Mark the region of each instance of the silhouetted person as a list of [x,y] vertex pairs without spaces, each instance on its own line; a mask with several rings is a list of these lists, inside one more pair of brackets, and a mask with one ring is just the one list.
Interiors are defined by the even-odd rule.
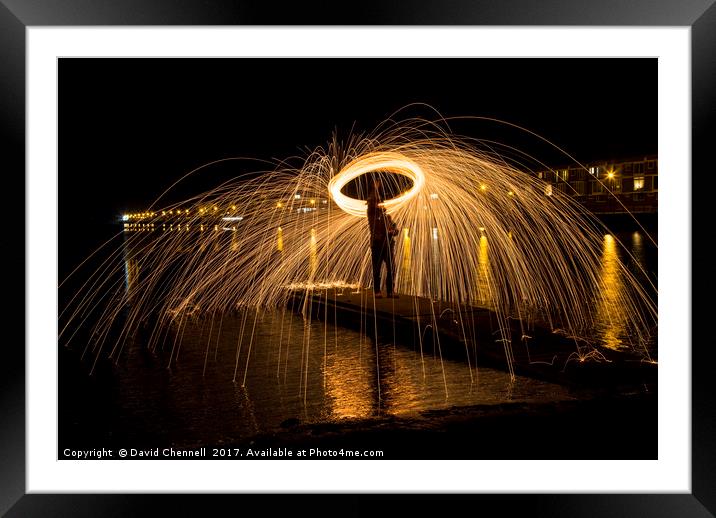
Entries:
[[381,203],[379,185],[376,180],[367,200],[367,216],[370,234],[370,240],[373,277],[373,286],[376,298],[381,298],[381,274],[382,264],[385,263],[387,272],[386,279],[386,287],[387,297],[392,298],[398,297],[394,292],[394,253],[394,237],[398,233],[397,228]]

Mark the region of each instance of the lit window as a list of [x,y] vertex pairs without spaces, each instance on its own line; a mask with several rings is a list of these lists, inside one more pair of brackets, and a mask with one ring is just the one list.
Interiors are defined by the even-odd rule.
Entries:
[[636,176],[638,177],[634,177],[634,191],[642,190],[644,187],[644,177],[642,176]]
[[599,172],[599,167],[595,166],[591,166],[593,167],[589,167],[589,170],[590,174],[597,176]]
[[555,171],[557,181],[567,181],[568,177],[568,170],[564,169],[566,170],[559,170]]

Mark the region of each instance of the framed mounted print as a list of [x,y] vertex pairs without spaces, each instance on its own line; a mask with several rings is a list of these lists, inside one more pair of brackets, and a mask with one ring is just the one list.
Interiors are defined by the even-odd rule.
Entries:
[[[692,339],[691,278],[691,248],[700,220],[691,216],[692,172],[703,158],[709,123],[709,23],[716,14],[706,4],[689,19],[650,8],[650,26],[636,27],[638,13],[601,13],[592,28],[570,6],[535,27],[525,7],[489,17],[497,25],[512,17],[514,27],[486,25],[475,8],[463,7],[466,26],[424,26],[434,9],[426,4],[406,18],[391,12],[360,27],[342,27],[340,16],[319,26],[252,26],[287,23],[259,9],[178,12],[167,20],[149,5],[145,22],[182,27],[140,27],[135,14],[93,10],[79,28],[77,15],[7,6],[8,40],[9,72],[5,96],[18,171],[25,162],[27,254],[26,400],[25,437],[5,442],[27,446],[8,449],[8,510],[18,516],[41,512],[34,493],[353,493],[368,506],[371,493],[522,493],[525,507],[553,505],[591,516],[617,506],[641,513],[699,515],[714,507],[707,468],[713,464],[704,371],[709,355]],[[95,513],[114,505],[110,497],[95,498]],[[448,10],[429,23],[455,22],[456,13]],[[185,27],[189,15],[201,22],[223,27]],[[75,505],[78,497],[56,496],[57,506]],[[26,155],[21,147],[23,116],[26,121]],[[591,493],[585,497],[533,493]]]

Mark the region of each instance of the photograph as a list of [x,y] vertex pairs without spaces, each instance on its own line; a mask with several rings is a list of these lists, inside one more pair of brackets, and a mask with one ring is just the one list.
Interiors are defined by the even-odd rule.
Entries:
[[225,58],[57,58],[58,460],[484,460],[657,460],[659,448],[658,258],[658,58],[285,57]]
[[407,9],[385,4],[274,6],[254,3],[145,0],[141,6],[82,0],[0,0],[5,193],[22,208],[8,208],[8,234],[25,231],[10,259],[25,279],[24,299],[8,299],[7,322],[24,321],[20,348],[9,338],[3,365],[0,516],[191,516],[260,501],[265,513],[375,514],[386,495],[400,494],[403,512],[446,511],[441,496],[519,516],[714,516],[713,350],[704,334],[713,282],[703,270],[709,188],[702,178],[712,162],[716,6],[712,1],[548,2],[418,2]]

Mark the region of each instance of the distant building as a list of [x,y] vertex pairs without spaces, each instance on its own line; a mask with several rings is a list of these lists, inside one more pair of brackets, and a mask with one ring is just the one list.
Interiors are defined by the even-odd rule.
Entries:
[[586,164],[584,168],[579,166],[572,166],[534,172],[537,177],[545,182],[545,194],[549,196],[557,192],[568,193],[592,212],[602,214],[630,212],[635,213],[656,213],[658,202],[658,161],[656,156],[648,156],[629,160],[595,162]]

